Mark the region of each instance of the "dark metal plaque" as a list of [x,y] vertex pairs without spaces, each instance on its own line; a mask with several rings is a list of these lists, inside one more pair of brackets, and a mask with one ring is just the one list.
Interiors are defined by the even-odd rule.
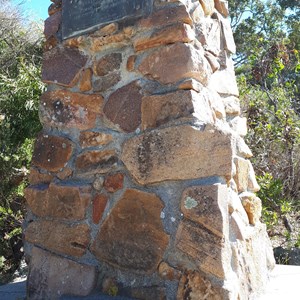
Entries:
[[153,0],[63,0],[62,5],[62,35],[63,39],[87,33],[100,27],[101,25],[126,19],[135,19],[147,15],[152,9]]

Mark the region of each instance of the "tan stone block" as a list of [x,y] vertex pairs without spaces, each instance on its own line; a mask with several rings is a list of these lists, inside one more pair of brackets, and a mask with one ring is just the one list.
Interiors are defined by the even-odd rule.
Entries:
[[206,15],[211,16],[214,11],[214,0],[199,0],[202,6],[203,10]]
[[247,225],[250,225],[245,222],[244,221],[241,216],[238,212],[233,212],[230,217],[229,220],[230,232],[231,240],[235,240],[236,239],[244,241],[250,236],[249,231]]
[[36,140],[34,147],[34,150],[32,160],[33,165],[52,172],[56,172],[63,168],[67,164],[71,157],[74,149],[74,144],[68,139],[57,136],[53,136],[41,133]]
[[119,48],[123,46],[127,45],[130,40],[131,36],[122,32],[117,32],[117,33],[110,35],[104,35],[100,37],[91,37],[89,41],[90,45],[90,46],[89,50],[93,52],[98,53],[103,50],[109,46],[109,48]]
[[83,153],[78,156],[75,163],[77,171],[77,173],[81,174],[84,173],[90,174],[105,173],[113,169],[116,164],[117,164],[118,160],[115,150],[106,150],[100,151],[97,150],[93,151],[87,151]]
[[97,117],[101,117],[104,100],[101,95],[90,95],[70,92],[65,90],[48,91],[42,95],[40,103],[40,115],[42,123],[48,126],[57,127],[61,129],[66,128],[74,128],[84,130],[94,128]]
[[192,20],[185,6],[181,5],[179,6],[172,7],[168,6],[166,7],[153,13],[149,18],[143,19],[139,22],[138,26],[142,28],[150,28],[162,26],[166,26],[175,23],[185,23],[191,25],[192,25]]
[[228,208],[229,214],[233,214],[235,212],[237,213],[246,225],[249,225],[249,222],[247,214],[243,206],[240,198],[238,194],[234,191],[229,189],[229,193],[228,198],[229,199],[228,204]]
[[237,185],[238,190],[239,194],[241,192],[247,191],[248,187],[248,182],[250,167],[250,163],[248,160],[238,157],[237,156],[234,160],[235,166],[236,164],[236,174],[234,177],[234,179]]
[[127,62],[127,65],[126,66],[127,70],[131,72],[135,70],[135,65],[137,57],[136,55],[132,55],[128,58]]
[[32,251],[27,282],[27,297],[32,300],[49,299],[56,300],[60,299],[62,295],[87,296],[93,291],[97,281],[97,272],[95,267],[75,262],[66,258],[57,256],[38,248],[34,247]]
[[136,273],[145,273],[149,274],[155,272],[161,260],[169,241],[169,237],[164,231],[160,216],[163,206],[161,200],[154,194],[147,193],[140,191],[131,189],[126,191],[116,204],[103,224],[91,248],[92,251],[97,258],[117,268],[126,270]]
[[31,209],[34,214],[40,217],[46,217],[59,218],[63,220],[81,220],[85,218],[86,209],[89,204],[91,200],[91,188],[88,186],[79,186],[57,185],[52,182],[49,186],[45,185],[37,186],[32,186],[28,187],[25,191],[25,196],[30,209]]
[[112,135],[101,132],[91,131],[85,131],[80,133],[80,137],[79,138],[81,147],[83,148],[92,147],[103,146],[109,144],[113,139]]
[[54,176],[47,173],[40,173],[40,171],[33,168],[30,169],[29,177],[29,181],[31,185],[43,184],[48,184],[53,180]]
[[196,36],[205,49],[207,51],[208,51],[217,57],[219,56],[221,49],[221,24],[219,20],[215,19],[208,18],[204,18],[204,19],[196,25],[196,31],[197,35]]
[[123,145],[122,160],[130,173],[139,184],[147,184],[161,182],[167,180],[180,180],[200,178],[214,176],[221,176],[230,177],[232,168],[232,159],[231,136],[217,130],[207,125],[204,131],[198,128],[186,125],[181,126],[173,127],[158,130],[154,130],[132,138],[126,141]]
[[158,270],[160,277],[166,280],[172,281],[175,280],[179,280],[181,276],[181,272],[178,270],[172,267],[165,262],[161,262],[158,268]]
[[104,112],[107,118],[120,129],[126,132],[132,132],[137,129],[141,122],[141,107],[142,99],[143,95],[140,87],[137,81],[134,81],[129,84],[122,87],[111,94],[104,108]]
[[106,207],[108,201],[108,197],[104,194],[98,194],[94,197],[93,202],[93,222],[96,224],[98,224],[102,218],[103,213]]
[[231,115],[240,115],[241,111],[240,107],[240,103],[239,98],[238,98],[234,96],[231,96],[223,98],[223,100],[225,107],[226,114]]
[[230,120],[229,125],[230,123],[231,128],[239,135],[243,137],[247,135],[247,118],[245,117],[236,116],[234,119]]
[[223,236],[228,234],[228,195],[227,186],[223,185],[212,185],[208,186],[195,186],[187,188],[183,193],[181,200],[181,210],[185,218],[200,224],[222,238]]
[[94,74],[98,76],[103,76],[108,74],[114,71],[119,70],[120,67],[122,62],[122,54],[120,53],[112,53],[107,55],[106,55],[98,60],[94,62],[93,66]]
[[91,68],[89,68],[82,71],[79,86],[79,88],[81,92],[86,92],[91,90],[92,88],[92,77],[93,73]]
[[134,47],[135,51],[140,51],[156,47],[163,45],[172,44],[177,42],[188,43],[195,39],[195,35],[190,25],[180,23],[178,24],[172,25],[154,32],[149,36],[139,38],[134,41]]
[[182,276],[181,280],[180,280],[176,299],[179,300],[185,299],[194,300],[206,299],[213,300],[223,300],[226,298],[223,298],[220,289],[212,286],[211,282],[201,276],[198,272],[194,271],[189,271],[186,275]]
[[256,197],[254,194],[248,193],[244,193],[240,195],[240,196],[242,203],[243,206],[248,216],[250,224],[255,225],[259,224],[262,212],[262,204],[260,198]]
[[239,93],[235,75],[234,71],[227,69],[222,69],[224,70],[219,70],[212,74],[211,78],[210,79],[209,88],[213,90],[214,90],[220,94],[225,96],[226,95],[239,97]]
[[248,186],[248,191],[256,193],[257,192],[260,190],[260,187],[257,182],[254,170],[252,165],[250,161],[249,169]]
[[207,51],[205,53],[205,57],[208,61],[211,67],[213,73],[219,69],[220,69],[220,65],[216,56],[215,56],[211,53]]
[[236,53],[236,46],[234,40],[233,33],[230,25],[230,21],[227,19],[221,19],[223,37],[224,45],[225,49],[231,53],[234,54]]
[[61,254],[79,257],[83,256],[86,251],[88,245],[90,241],[90,230],[89,226],[85,224],[77,225],[69,225],[65,224],[55,221],[34,221],[29,224],[25,231],[25,240],[30,243],[47,249],[54,252]]
[[178,85],[178,89],[183,90],[193,90],[197,92],[199,92],[203,89],[203,85],[199,82],[193,79],[187,79],[183,81]]
[[117,174],[114,174],[107,176],[104,182],[104,187],[108,192],[113,193],[123,188],[124,178],[124,174],[120,173],[115,173]]
[[221,119],[225,119],[226,115],[225,109],[224,105],[220,96],[216,91],[207,89],[204,89],[202,92],[209,100],[210,105],[214,112],[217,118],[223,120]]
[[197,94],[192,91],[177,91],[171,93],[160,95],[155,95],[144,97],[142,101],[142,129],[153,128],[157,127],[170,121],[185,117],[192,117],[192,113],[194,112],[194,108],[193,101]]
[[245,158],[251,158],[253,156],[252,152],[248,146],[245,142],[243,138],[239,136],[237,136],[235,141],[236,145],[236,151],[237,155],[238,155]]
[[226,269],[223,267],[226,262],[222,254],[223,250],[223,239],[220,237],[215,235],[206,229],[192,222],[187,220],[183,220],[179,225],[176,236],[175,246],[183,253],[192,259],[196,264],[202,271],[207,272],[221,279],[225,279]]
[[212,72],[208,61],[206,60],[202,51],[196,49],[193,45],[181,43],[176,43],[159,49],[152,53],[143,60],[137,69],[144,75],[147,75],[154,79],[159,81],[164,84],[175,83],[186,78],[193,78],[205,85],[208,83],[210,76]]
[[222,0],[214,0],[215,4],[215,7],[218,11],[220,13],[226,18],[229,16],[228,3],[228,1]]

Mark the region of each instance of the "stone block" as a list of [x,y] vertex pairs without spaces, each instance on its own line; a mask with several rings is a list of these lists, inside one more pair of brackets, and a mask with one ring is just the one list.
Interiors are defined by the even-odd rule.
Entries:
[[93,73],[91,68],[84,69],[81,73],[79,85],[79,88],[81,92],[86,92],[91,90],[92,88],[92,77]]
[[91,201],[91,190],[90,186],[57,185],[58,184],[51,183],[50,185],[30,186],[25,191],[25,196],[30,209],[31,209],[34,214],[40,217],[45,217],[58,218],[62,220],[81,220],[85,218],[86,209]]
[[75,163],[77,172],[78,174],[82,174],[84,173],[88,174],[105,173],[113,169],[117,163],[118,161],[115,150],[106,150],[100,151],[96,150],[94,151],[87,151],[83,153],[78,156]]
[[141,122],[141,109],[142,97],[143,97],[141,89],[136,81],[135,81],[119,89],[112,94],[110,96],[107,102],[104,107],[104,112],[107,118],[117,127],[126,132],[132,132],[137,129]]
[[204,56],[204,52],[196,49],[193,45],[182,43],[178,43],[160,48],[152,53],[143,60],[139,66],[138,69],[142,74],[147,76],[164,84],[175,83],[186,78],[193,78],[201,82],[202,84],[207,85],[211,74],[212,73],[210,65]]
[[224,46],[227,51],[229,51],[229,53],[234,54],[236,53],[236,46],[234,40],[233,33],[230,25],[230,21],[226,19],[222,19],[221,22],[222,26],[222,30],[223,36]]
[[154,194],[131,189],[126,191],[116,204],[107,218],[104,222],[91,248],[92,251],[98,259],[104,261],[118,269],[126,270],[135,273],[145,273],[150,274],[155,272],[161,260],[169,241],[169,237],[164,231],[160,216],[163,206],[161,200]]
[[70,48],[62,48],[56,47],[44,53],[42,64],[42,81],[46,83],[51,83],[69,87],[73,86],[75,83],[75,79],[79,72],[85,65],[88,58],[82,53],[79,50]]
[[59,29],[61,22],[62,15],[60,10],[57,13],[53,14],[45,20],[44,25],[44,34],[46,38],[47,39],[51,37],[51,36],[55,36]]
[[90,95],[70,92],[65,90],[48,91],[42,95],[40,103],[40,115],[42,123],[47,126],[57,127],[61,129],[68,128],[73,128],[83,130],[94,128],[97,117],[101,117],[104,100],[101,95]]
[[220,94],[224,96],[234,96],[238,97],[239,93],[235,75],[234,71],[233,71],[229,69],[222,69],[224,70],[219,70],[212,74],[210,81],[209,88],[212,90],[214,90]]
[[226,18],[229,16],[228,3],[228,1],[222,0],[214,0],[215,4],[215,7],[218,11],[220,13]]
[[218,176],[231,177],[232,163],[232,157],[231,136],[209,126],[204,130],[192,126],[184,125],[167,128],[159,130],[154,130],[129,139],[123,144],[122,159],[130,173],[139,184],[148,184],[170,180],[180,180],[193,179],[214,176]]
[[195,39],[195,35],[190,25],[181,23],[173,25],[164,28],[159,30],[153,33],[149,36],[144,36],[135,40],[134,43],[134,47],[135,51],[140,51],[156,47],[163,45],[172,44],[177,42],[188,43]]
[[211,16],[214,11],[215,6],[214,1],[215,0],[199,0],[202,6],[203,10],[205,14],[205,15],[210,16]]
[[239,98],[238,98],[234,96],[231,96],[223,98],[223,102],[224,102],[226,114],[231,115],[240,115],[241,111],[240,106],[240,102]]
[[261,222],[260,221],[260,220],[262,212],[262,203],[260,199],[261,198],[256,197],[255,194],[249,193],[242,193],[240,196],[242,203],[243,206],[248,216],[250,224],[255,225]]
[[104,182],[104,187],[108,192],[113,193],[123,188],[124,178],[124,174],[120,173],[115,173],[117,174],[114,174],[107,176]]
[[103,213],[106,207],[108,201],[108,197],[104,194],[98,194],[94,197],[93,202],[93,222],[96,224],[98,224],[102,218]]
[[212,185],[208,186],[195,186],[187,188],[183,193],[181,200],[181,210],[185,218],[195,222],[205,227],[214,233],[222,238],[223,236],[228,234],[228,195],[227,186],[223,185]]
[[25,231],[25,240],[30,243],[45,248],[49,250],[60,254],[72,256],[79,257],[83,256],[86,251],[88,245],[90,241],[90,229],[87,224],[71,225],[66,224],[55,221],[40,221],[31,222]]
[[31,185],[44,184],[48,184],[53,180],[54,176],[47,173],[42,173],[38,170],[33,168],[30,169],[29,178],[29,182]]
[[101,132],[91,131],[85,131],[80,133],[79,142],[80,140],[80,145],[82,148],[93,147],[97,147],[106,145],[110,143],[113,139],[112,135]]
[[67,139],[62,137],[49,135],[41,133],[36,140],[34,147],[33,157],[32,158],[32,164],[38,167],[52,172],[56,172],[65,167],[72,155],[74,147],[74,145],[71,141]]
[[27,282],[27,298],[33,300],[47,299],[58,300],[63,295],[86,296],[92,292],[96,284],[97,276],[96,267],[78,263],[68,259],[51,254],[41,249],[34,247],[32,251]]
[[120,67],[122,62],[122,54],[120,53],[112,53],[107,55],[94,62],[93,68],[94,72],[95,75],[100,76],[104,76],[114,71],[119,70]]
[[211,300],[221,300],[228,299],[222,297],[221,293],[221,289],[216,287],[212,286],[211,282],[204,278],[196,271],[190,271],[186,273],[188,274],[183,275],[180,280],[179,285],[177,296],[177,300],[187,299],[192,300],[208,299]]
[[114,72],[107,75],[101,77],[93,82],[93,88],[94,92],[104,92],[111,88],[118,83],[121,79],[120,73],[118,72]]
[[231,119],[229,123],[232,129],[239,135],[243,137],[247,135],[247,118],[245,117],[236,116],[232,120]]
[[185,6],[182,5],[173,7],[168,6],[155,12],[148,18],[143,19],[139,22],[138,26],[142,28],[150,28],[162,26],[165,26],[176,23],[185,23],[191,25],[193,23],[191,18]]
[[222,254],[224,251],[223,238],[215,235],[211,232],[196,223],[192,222],[188,220],[183,220],[179,225],[176,236],[175,244],[178,250],[179,250],[190,258],[198,267],[201,271],[208,273],[217,277],[221,279],[225,278],[227,268],[223,267],[227,263],[224,256]]

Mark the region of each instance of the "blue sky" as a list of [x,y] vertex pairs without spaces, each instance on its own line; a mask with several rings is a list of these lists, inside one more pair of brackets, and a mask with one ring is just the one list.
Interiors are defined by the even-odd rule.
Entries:
[[21,5],[22,9],[21,10],[32,19],[37,21],[42,20],[40,19],[45,20],[48,16],[48,8],[51,4],[50,0],[13,0],[14,3],[22,3]]

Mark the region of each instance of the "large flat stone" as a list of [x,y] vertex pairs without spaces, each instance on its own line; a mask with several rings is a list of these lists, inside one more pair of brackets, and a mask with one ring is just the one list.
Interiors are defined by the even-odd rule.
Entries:
[[38,137],[35,143],[33,155],[32,160],[33,165],[52,172],[56,172],[63,168],[67,164],[70,159],[72,155],[74,146],[72,142],[66,138],[44,134],[42,132]]
[[45,221],[41,220],[37,221],[31,222],[28,226],[25,231],[25,240],[35,245],[40,246],[49,250],[60,254],[73,256],[77,257],[81,257],[85,253],[90,240],[90,227],[86,224],[74,225],[70,225],[62,223],[55,221]]
[[63,86],[70,87],[75,84],[75,78],[86,63],[89,58],[78,50],[73,48],[66,48],[68,47],[61,48],[57,47],[44,53],[42,65],[42,81],[46,83],[51,83],[58,84]]
[[96,267],[75,262],[66,258],[57,256],[38,248],[34,247],[32,253],[29,268],[29,272],[27,286],[27,299],[36,300],[46,299],[57,300],[63,295],[86,296],[92,292],[95,286],[97,279]]
[[43,94],[40,101],[40,115],[42,123],[48,126],[57,127],[61,129],[66,128],[73,128],[83,130],[94,128],[97,117],[101,117],[103,113],[102,111],[104,100],[101,95],[90,95],[79,93],[75,93],[65,90],[57,90],[55,91],[50,91]]
[[141,191],[130,189],[125,192],[112,210],[110,214],[104,222],[92,246],[92,251],[98,259],[106,262],[114,267],[127,270],[136,273],[153,273],[157,268],[161,260],[168,243],[169,239],[168,235],[164,232],[160,216],[163,206],[161,200],[154,194],[146,193]]
[[183,253],[192,259],[197,266],[203,271],[207,273],[211,274],[223,280],[229,265],[224,256],[224,243],[223,238],[215,235],[201,226],[199,226],[195,223],[188,220],[183,220],[179,225],[176,236],[176,247]]
[[187,125],[180,126],[151,131],[132,138],[127,141],[123,144],[122,160],[130,173],[139,184],[148,184],[170,180],[180,180],[193,179],[214,176],[220,176],[231,177],[232,157],[231,136],[209,126],[202,131],[198,128]]
[[143,95],[142,94],[141,89],[136,81],[135,81],[125,86],[124,86],[113,93],[109,98],[104,108],[104,112],[106,116],[112,123],[116,125],[122,130],[126,132],[131,132],[137,129],[141,121],[141,104]]
[[86,209],[91,200],[91,190],[90,186],[82,186],[60,185],[52,183],[50,185],[30,186],[25,190],[25,194],[28,205],[34,214],[40,217],[47,217],[58,218],[62,220],[81,220],[85,218]]
[[211,74],[212,73],[210,65],[204,56],[204,52],[196,49],[192,44],[176,43],[157,50],[145,58],[141,63],[138,69],[143,75],[147,75],[151,78],[165,84],[175,83],[186,78],[193,78],[201,82],[202,84],[207,85]]
[[189,219],[205,227],[211,231],[215,234],[221,237],[228,234],[228,195],[227,186],[223,185],[212,185],[208,186],[195,186],[187,188],[184,192],[182,196],[181,203],[181,210],[183,213],[184,217]]

